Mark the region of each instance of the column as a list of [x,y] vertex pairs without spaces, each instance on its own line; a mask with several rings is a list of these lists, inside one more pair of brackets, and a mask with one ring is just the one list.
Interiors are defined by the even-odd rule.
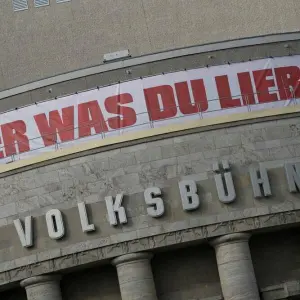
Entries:
[[149,253],[132,253],[134,254],[129,254],[115,258],[111,263],[116,266],[117,270],[122,300],[157,300],[156,290],[155,287],[150,261],[153,256]]
[[260,298],[256,281],[248,242],[251,234],[241,233],[236,233],[219,237],[211,242],[215,249],[220,279],[224,300],[259,300]]
[[30,300],[62,300],[61,292],[60,287],[60,281],[61,277],[58,275],[41,275],[43,276],[38,276],[29,278],[24,280],[21,282],[21,286],[25,288],[26,289],[27,299]]

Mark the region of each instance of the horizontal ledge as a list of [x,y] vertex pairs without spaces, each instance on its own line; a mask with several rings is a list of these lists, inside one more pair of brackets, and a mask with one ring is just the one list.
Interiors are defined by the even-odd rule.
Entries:
[[[209,238],[213,238],[218,236],[240,232],[241,228],[245,232],[257,233],[263,230],[274,231],[285,226],[299,226],[300,218],[300,211],[297,209],[293,211],[284,211],[253,216],[224,222],[205,224],[194,226],[183,229],[153,234],[144,237],[140,237],[123,241],[116,243],[103,244],[103,238],[98,240],[93,240],[91,245],[91,241],[86,242],[88,248],[82,249],[83,243],[80,243],[80,247],[76,249],[76,245],[65,247],[73,251],[67,252],[63,248],[59,249],[59,254],[51,258],[52,263],[49,264],[50,259],[45,255],[45,259],[41,260],[38,253],[23,257],[7,262],[0,263],[0,288],[6,284],[20,281],[29,277],[40,275],[45,274],[49,275],[57,272],[64,273],[73,268],[87,266],[93,263],[108,262],[117,257],[138,252],[149,251],[154,253],[159,250],[174,247],[179,244],[197,243],[206,242]],[[175,236],[181,236],[187,229],[190,233],[181,240],[177,240]],[[288,215],[287,220],[282,219],[283,214]],[[233,224],[236,226],[224,226],[225,222],[227,224]],[[165,237],[170,237],[171,235],[175,238],[166,239]],[[216,226],[221,223],[223,226]]]
[[63,160],[69,160],[71,155],[79,153],[85,153],[86,151],[109,146],[113,146],[116,148],[122,147],[123,143],[135,141],[137,144],[144,139],[154,137],[162,138],[161,136],[167,135],[171,133],[178,133],[193,129],[210,127],[211,126],[216,126],[222,124],[229,124],[246,121],[256,120],[270,117],[274,117],[293,114],[300,112],[300,105],[296,105],[280,108],[249,112],[226,115],[189,122],[182,124],[174,124],[167,126],[145,130],[113,137],[109,137],[98,141],[94,141],[80,144],[81,145],[55,151],[51,151],[28,159],[19,160],[9,164],[0,164],[0,178],[8,172],[17,172],[28,166],[32,166],[33,169],[35,165],[46,162],[52,163],[51,161],[59,158],[63,158]]
[[218,42],[172,50],[153,54],[146,55],[112,63],[108,63],[88,68],[67,73],[41,80],[30,83],[0,92],[0,99],[2,99],[30,91],[47,86],[67,81],[72,80],[91,75],[133,66],[180,57],[208,52],[228,49],[242,47],[265,44],[288,41],[300,40],[300,32],[293,33],[275,34],[239,39],[219,42]]

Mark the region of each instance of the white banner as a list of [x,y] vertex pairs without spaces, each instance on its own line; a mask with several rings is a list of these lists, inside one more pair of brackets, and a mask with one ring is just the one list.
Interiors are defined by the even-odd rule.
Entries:
[[42,152],[68,147],[89,140],[98,140],[110,136],[124,134],[128,132],[154,128],[175,123],[180,123],[201,118],[208,118],[226,114],[231,114],[280,107],[300,103],[300,56],[285,57],[265,59],[234,64],[209,67],[171,73],[135,80],[84,92],[32,105],[12,111],[0,114],[0,163],[6,163],[12,160],[38,155]]

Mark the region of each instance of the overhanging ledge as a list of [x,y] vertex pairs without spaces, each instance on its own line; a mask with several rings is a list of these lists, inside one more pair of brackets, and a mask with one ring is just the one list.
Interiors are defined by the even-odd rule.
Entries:
[[153,62],[156,62],[179,57],[204,53],[209,52],[229,49],[243,47],[267,44],[300,40],[300,32],[293,32],[291,33],[273,34],[225,41],[206,44],[178,49],[152,54],[137,57],[130,59],[92,67],[67,73],[41,80],[6,90],[0,92],[0,100],[6,98],[48,86],[75,79],[91,75],[98,74],[114,70],[140,65]]
[[[274,231],[286,226],[299,226],[300,218],[300,211],[299,208],[292,211],[288,210],[274,213],[270,213],[248,217],[239,218],[238,219],[212,223],[204,225],[201,219],[193,219],[193,225],[185,228],[170,232],[150,234],[148,232],[146,237],[138,237],[138,239],[125,240],[121,240],[117,243],[110,244],[109,239],[105,238],[98,239],[77,244],[61,249],[55,249],[20,258],[13,261],[3,262],[0,265],[0,287],[6,287],[10,284],[14,284],[29,277],[47,274],[56,274],[58,271],[62,273],[69,272],[77,268],[81,268],[88,267],[92,264],[108,263],[111,259],[122,255],[150,250],[151,251],[158,251],[167,247],[174,247],[183,246],[187,243],[201,243],[218,236],[241,232],[249,232]],[[41,261],[40,256],[47,258]],[[126,233],[121,234],[126,235]]]

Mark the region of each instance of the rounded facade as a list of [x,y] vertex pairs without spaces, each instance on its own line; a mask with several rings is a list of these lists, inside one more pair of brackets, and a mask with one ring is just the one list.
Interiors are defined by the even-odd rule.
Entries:
[[300,3],[293,1],[142,0],[5,0],[0,11],[1,32],[0,67],[0,299],[15,300],[192,300],[253,300],[300,299],[299,229],[300,169],[300,29],[299,21]]
[[27,0],[28,9],[16,12],[13,11],[12,1],[6,1],[2,5],[0,15],[1,29],[1,66],[0,91],[57,75],[102,64],[104,54],[128,49],[132,57],[209,43],[281,33],[298,32],[299,28],[298,16],[300,12],[299,3],[291,0],[286,2],[278,0],[256,1],[245,1],[232,0],[228,1],[190,0],[161,1],[157,0],[145,1],[140,0],[122,1],[73,0],[60,3],[54,0],[47,1],[50,5],[35,8],[34,0]]

